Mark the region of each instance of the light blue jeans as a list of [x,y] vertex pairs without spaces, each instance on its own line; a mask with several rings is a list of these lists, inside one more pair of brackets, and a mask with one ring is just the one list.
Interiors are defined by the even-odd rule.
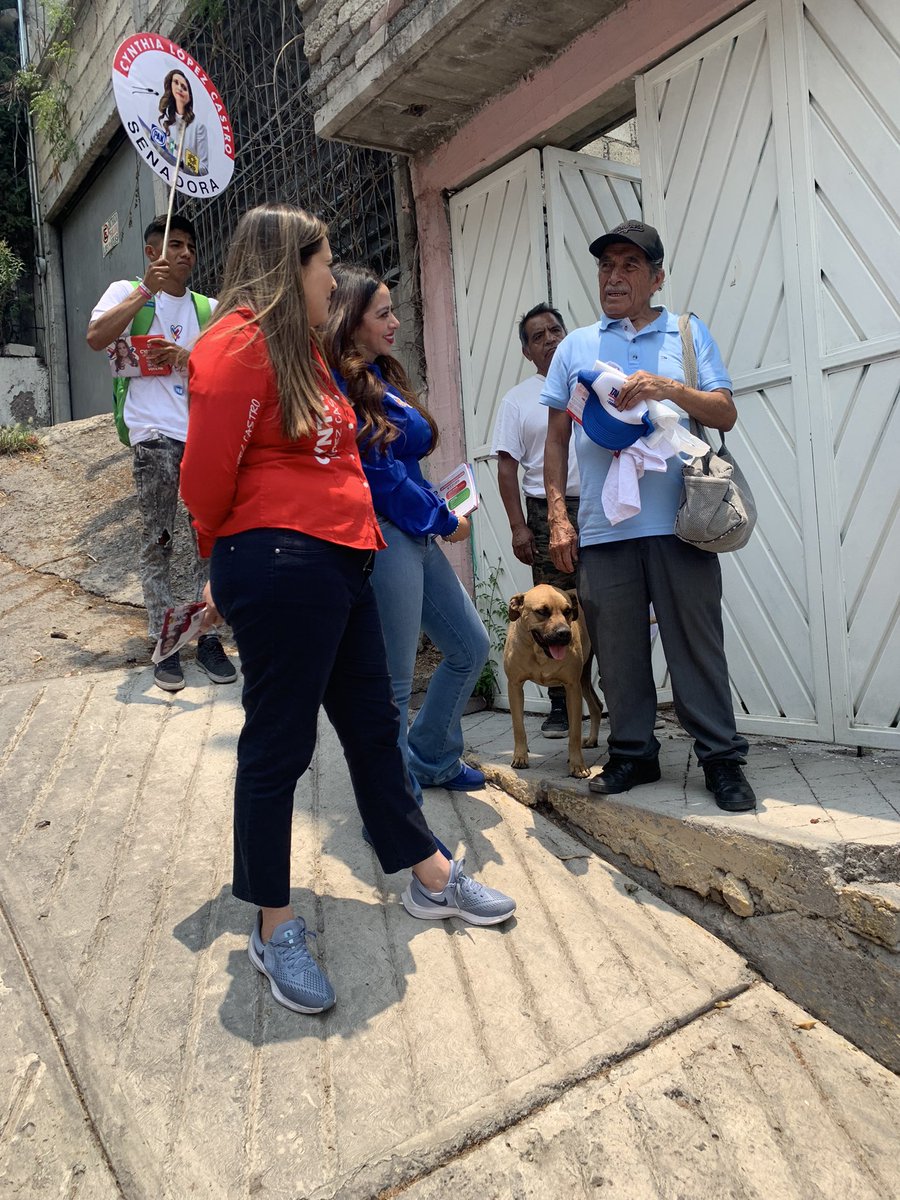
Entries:
[[[474,605],[434,538],[410,537],[385,518],[380,518],[381,530],[389,546],[376,554],[372,579],[382,626],[395,700],[400,712],[400,745],[406,755],[414,790],[421,804],[421,786],[440,786],[459,773],[464,742],[461,724],[462,714],[489,654],[489,637]],[[409,706],[420,628],[444,656],[428,686],[424,703],[407,735]]]

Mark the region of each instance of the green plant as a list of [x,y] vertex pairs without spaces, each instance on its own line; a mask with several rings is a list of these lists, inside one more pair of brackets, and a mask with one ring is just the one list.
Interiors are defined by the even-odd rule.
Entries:
[[73,31],[75,24],[74,5],[71,0],[48,0],[44,7],[46,25],[52,32],[52,39],[58,42],[65,41]]
[[0,309],[15,288],[16,284],[24,271],[24,264],[20,257],[14,252],[5,239],[0,238]]
[[501,562],[490,565],[485,554],[483,558],[484,571],[475,582],[475,603],[489,636],[491,652],[473,691],[474,695],[483,696],[490,707],[499,689],[498,664],[502,659],[509,619],[508,606],[498,587],[503,570]]
[[221,24],[225,17],[227,12],[226,0],[190,0],[183,18],[186,24],[195,22],[216,25]]
[[0,455],[34,452],[41,450],[41,441],[39,436],[29,425],[19,423],[8,426],[0,426]]
[[[58,165],[67,160],[77,149],[69,124],[69,107],[70,89],[65,77],[72,53],[72,47],[68,40],[75,27],[74,7],[71,0],[50,0],[44,7],[45,32],[40,41],[35,59],[37,66],[30,62],[14,74],[9,87],[10,95],[25,107],[34,118],[37,130],[46,140]],[[39,69],[41,61],[47,64],[46,70]]]
[[4,238],[0,238],[0,345],[9,337],[8,321],[14,318],[17,307],[16,286],[25,269],[24,262]]
[[68,106],[69,89],[67,84],[61,80],[45,85],[32,99],[30,110],[35,119],[36,128],[46,139],[53,155],[59,164],[65,161],[76,151],[76,144],[71,135],[68,122]]
[[34,227],[27,169],[27,138],[26,103],[20,103],[13,86],[19,63],[19,48],[15,30],[0,22],[0,196],[4,197],[0,210],[0,241],[6,249],[0,249],[0,346],[7,340],[20,341],[19,330],[23,310],[31,307],[27,292],[9,284],[17,262],[25,264],[20,277],[27,279],[34,271]]

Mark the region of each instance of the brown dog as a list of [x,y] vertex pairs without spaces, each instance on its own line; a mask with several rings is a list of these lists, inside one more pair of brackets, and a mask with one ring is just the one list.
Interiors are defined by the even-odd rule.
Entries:
[[[560,685],[565,687],[569,729],[569,774],[577,778],[586,778],[590,773],[584,762],[582,747],[597,747],[602,706],[590,680],[590,645],[575,591],[566,592],[544,583],[513,597],[508,605],[510,622],[505,645],[503,662],[508,682],[508,695],[514,735],[513,768],[529,767],[527,738],[524,723],[524,681],[529,680],[544,686]],[[589,737],[582,743],[582,695],[587,702],[591,720]]]

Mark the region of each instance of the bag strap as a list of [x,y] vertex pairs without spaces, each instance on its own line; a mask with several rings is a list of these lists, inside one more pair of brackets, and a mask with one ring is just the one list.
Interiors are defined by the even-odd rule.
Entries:
[[[685,312],[678,317],[678,326],[681,338],[684,381],[687,386],[694,389],[698,389],[698,370],[696,352],[693,340],[691,325],[691,312]],[[706,430],[695,417],[689,416],[689,426],[692,434],[711,446],[710,439]]]
[[[142,336],[149,332],[155,313],[155,300],[151,296],[137,312],[131,323],[130,335]],[[133,288],[137,288],[141,281],[137,280],[132,283]]]
[[[700,386],[696,353],[691,326],[691,312],[685,312],[678,317],[678,326],[681,337],[683,370],[685,377],[684,381],[687,386],[696,389]],[[691,432],[712,447],[713,445],[707,430],[695,417],[689,416],[689,424]],[[721,441],[719,452],[725,447],[725,437],[724,432],[718,430]]]
[[678,317],[678,326],[681,337],[682,349],[682,362],[686,385],[691,388],[698,389],[698,370],[696,354],[690,322],[692,313],[686,312]]
[[212,314],[212,310],[209,298],[203,294],[191,292],[192,299],[200,328],[202,331],[208,323]]

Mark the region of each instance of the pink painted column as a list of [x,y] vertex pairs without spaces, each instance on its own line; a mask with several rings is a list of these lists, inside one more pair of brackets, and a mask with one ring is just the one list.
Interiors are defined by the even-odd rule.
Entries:
[[[449,220],[443,195],[437,188],[419,192],[415,159],[411,165],[418,231],[423,313],[424,346],[427,368],[428,406],[438,425],[441,437],[438,447],[427,463],[428,473],[434,482],[444,477],[466,457],[463,424],[459,358],[456,321]],[[471,592],[473,580],[470,541],[443,547],[455,570]]]

